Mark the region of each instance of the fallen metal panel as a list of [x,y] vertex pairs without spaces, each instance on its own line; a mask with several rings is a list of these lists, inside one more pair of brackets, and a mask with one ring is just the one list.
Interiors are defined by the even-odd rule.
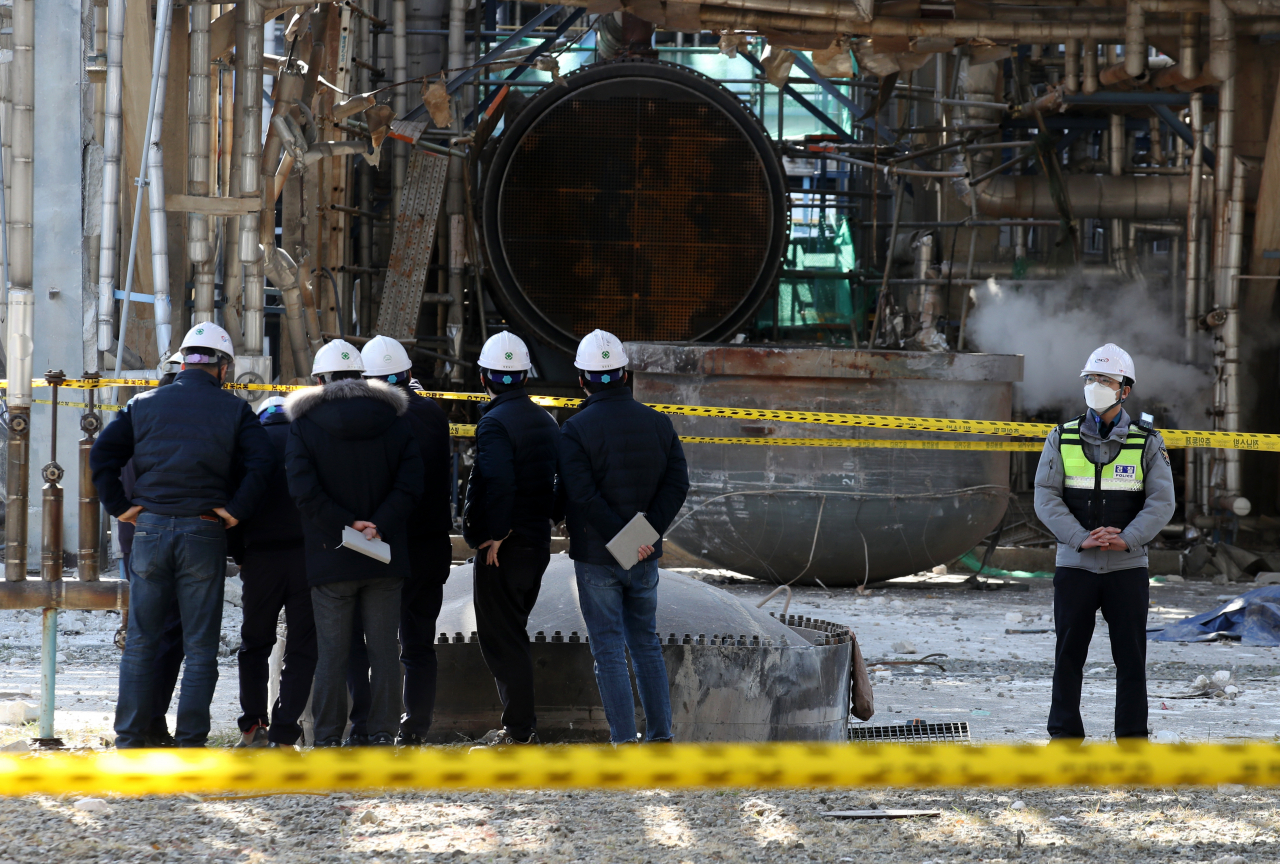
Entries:
[[413,339],[415,335],[434,242],[440,208],[445,190],[448,158],[416,150],[410,156],[406,180],[402,193],[377,323],[377,332],[395,339]]

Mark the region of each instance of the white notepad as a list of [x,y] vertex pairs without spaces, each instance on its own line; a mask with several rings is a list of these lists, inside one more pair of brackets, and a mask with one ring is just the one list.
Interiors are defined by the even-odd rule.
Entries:
[[605,546],[622,568],[629,569],[638,563],[638,548],[643,545],[652,545],[660,539],[660,535],[648,521],[644,513],[637,513]]
[[391,558],[390,548],[388,544],[380,539],[368,539],[360,532],[349,526],[343,528],[342,539],[342,547],[350,549],[372,558],[385,564],[390,562]]

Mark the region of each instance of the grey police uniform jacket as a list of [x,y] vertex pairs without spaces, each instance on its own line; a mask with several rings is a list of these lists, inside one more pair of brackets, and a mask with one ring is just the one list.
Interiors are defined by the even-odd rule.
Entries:
[[[1036,514],[1058,540],[1056,566],[1105,573],[1148,566],[1147,546],[1170,520],[1175,511],[1175,497],[1172,473],[1162,437],[1156,431],[1150,435],[1142,459],[1144,478],[1145,503],[1141,511],[1120,533],[1129,548],[1125,551],[1094,548],[1084,550],[1080,548],[1089,533],[1072,514],[1063,499],[1064,477],[1063,462],[1060,452],[1060,428],[1048,434],[1036,472],[1034,501]],[[1131,419],[1123,409],[1107,439],[1100,438],[1096,414],[1089,410],[1080,424],[1080,436],[1085,456],[1092,462],[1106,464],[1117,457],[1129,431]]]

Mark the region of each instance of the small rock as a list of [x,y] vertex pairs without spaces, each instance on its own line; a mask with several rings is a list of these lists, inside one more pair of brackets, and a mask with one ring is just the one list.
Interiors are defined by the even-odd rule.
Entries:
[[1186,581],[1181,575],[1175,574],[1166,574],[1162,577],[1169,583],[1182,583]]
[[1237,855],[1225,855],[1213,860],[1212,864],[1247,864],[1247,860],[1245,857]]
[[22,739],[18,739],[0,748],[0,752],[29,752],[30,746],[26,740]]
[[98,798],[84,798],[75,802],[74,808],[82,811],[96,813],[110,813],[110,808],[105,800]]
[[1211,679],[1213,684],[1218,688],[1222,689],[1232,682],[1233,678],[1233,673],[1228,670],[1218,670],[1213,675]]
[[917,653],[916,645],[909,641],[899,641],[893,643],[892,648],[893,652],[897,654],[913,654]]
[[941,564],[936,566],[932,568],[932,573],[936,575],[947,575],[947,568],[945,564]]
[[1014,802],[1009,807],[1014,810],[1025,810],[1027,806],[1024,801],[1019,800]]
[[226,579],[224,587],[224,601],[236,607],[243,607],[243,584],[241,578],[238,574]]
[[1241,692],[1239,688],[1234,685],[1229,685],[1224,688],[1225,695],[1229,698],[1236,698],[1239,694]]
[[358,821],[361,824],[371,824],[375,825],[380,824],[381,821],[373,810],[366,810],[360,817]]
[[1210,689],[1211,681],[1206,675],[1198,675],[1192,683],[1192,688],[1197,692],[1204,692]]
[[1021,623],[1023,619],[1022,613],[1018,612],[1007,612],[1005,615],[1005,619],[1006,623]]
[[1217,790],[1219,794],[1231,796],[1235,796],[1243,794],[1247,791],[1247,787],[1239,784],[1223,783],[1218,785]]
[[1005,675],[996,676],[994,680],[997,682],[1009,682],[1012,680],[1011,676]]
[[61,664],[65,664],[68,660],[67,655],[62,652],[58,652],[55,657],[56,663]]
[[1151,742],[1157,744],[1177,744],[1184,743],[1181,735],[1175,731],[1167,730],[1157,730],[1151,737]]
[[22,725],[37,720],[39,715],[38,707],[24,701],[0,702],[0,724],[9,725]]

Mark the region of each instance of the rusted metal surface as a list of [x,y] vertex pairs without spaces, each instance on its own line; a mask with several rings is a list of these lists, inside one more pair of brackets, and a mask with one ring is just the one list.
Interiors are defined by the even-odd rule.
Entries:
[[[685,447],[692,485],[685,507],[667,535],[689,552],[734,571],[778,583],[853,585],[899,577],[945,563],[969,550],[997,525],[1007,505],[1008,453],[713,445],[699,444]],[[628,343],[636,397],[646,402],[991,420],[1010,419],[1013,382],[1022,378],[1021,356],[919,352],[886,352],[806,346],[796,347]],[[886,430],[690,417],[672,417],[680,434],[698,436],[904,438],[975,438]]]
[[712,80],[676,65],[634,57],[583,68],[535,95],[492,144],[484,191],[484,229],[487,252],[503,307],[546,341],[571,353],[579,337],[599,326],[627,339],[718,339],[731,334],[760,304],[774,279],[787,235],[786,179],[764,129],[734,95]]
[[27,580],[19,582],[0,583],[0,609],[60,608],[85,610],[104,609],[127,610],[129,601],[129,584],[121,580],[105,580],[89,582],[70,580],[46,581]]
[[[820,629],[820,622],[791,627],[742,602],[729,593],[686,576],[660,570],[657,619],[671,691],[673,731],[677,741],[844,740],[847,735],[850,694],[851,641]],[[608,741],[608,729],[596,684],[586,627],[579,610],[573,565],[566,555],[554,555],[528,625],[534,662],[539,737],[544,741]],[[476,738],[499,725],[502,708],[477,641],[469,641],[475,628],[470,564],[454,567],[436,629],[447,634],[450,643],[436,645],[439,667],[435,718],[428,739],[441,744]],[[709,643],[713,636],[730,636],[747,644],[697,644],[699,634]],[[636,700],[637,724],[642,729],[643,712]],[[684,644],[687,633],[695,644]]]
[[445,186],[448,158],[415,150],[410,157],[406,185],[401,198],[378,318],[377,332],[398,339],[414,339],[416,332]]

